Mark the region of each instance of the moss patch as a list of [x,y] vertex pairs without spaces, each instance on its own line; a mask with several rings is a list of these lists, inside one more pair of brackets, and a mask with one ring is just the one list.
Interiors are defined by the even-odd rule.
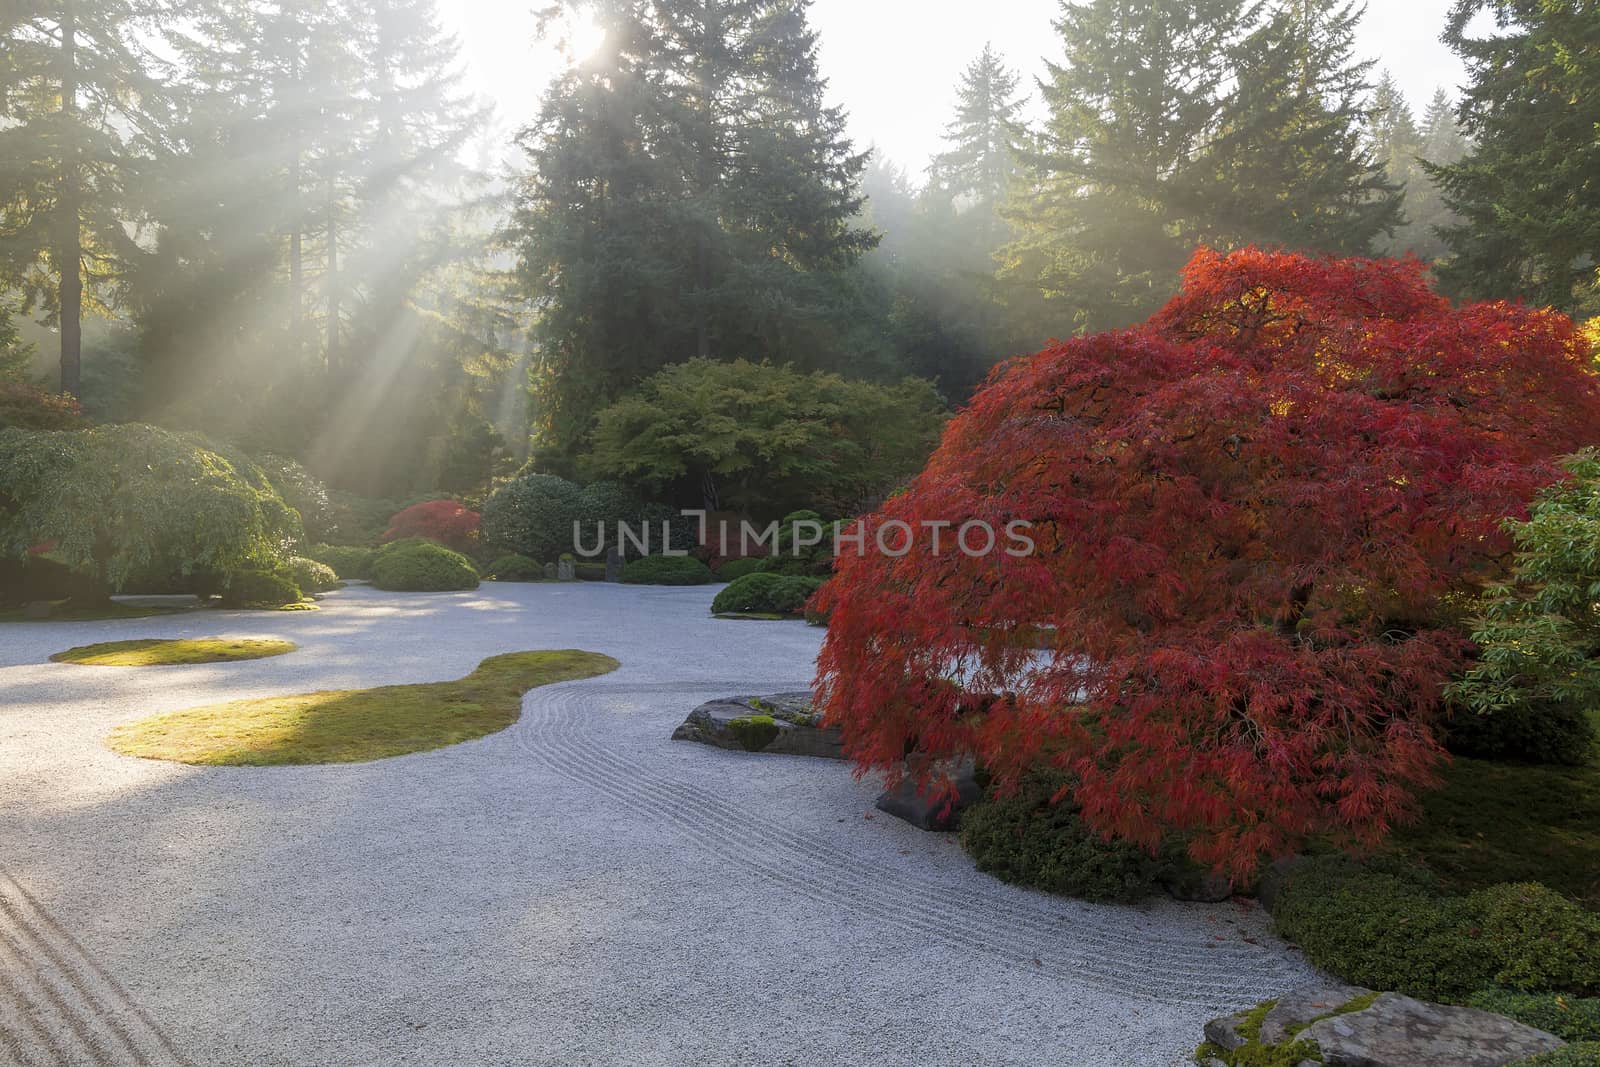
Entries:
[[1523,765],[1457,757],[1445,770],[1443,787],[1421,797],[1422,818],[1416,825],[1399,827],[1391,840],[1397,848],[1422,860],[1447,890],[1462,893],[1505,882],[1539,881],[1586,904],[1590,909],[1600,909],[1600,757],[1581,767]]
[[768,715],[757,715],[733,719],[728,722],[729,731],[744,749],[751,752],[761,752],[776,739],[780,731],[775,719]]
[[1247,1043],[1230,1052],[1208,1042],[1196,1050],[1196,1060],[1216,1059],[1233,1067],[1294,1067],[1303,1062],[1323,1062],[1322,1050],[1316,1041],[1298,1039],[1298,1035],[1316,1023],[1342,1015],[1366,1010],[1382,995],[1380,991],[1361,995],[1307,1021],[1285,1027],[1289,1040],[1273,1045],[1261,1044],[1261,1032],[1267,1016],[1279,1002],[1274,1000],[1265,1001],[1248,1011],[1235,1030]]
[[114,729],[107,741],[113,750],[126,755],[198,765],[258,766],[363,762],[436,749],[489,735],[510,726],[520,715],[523,694],[535,687],[605,674],[620,666],[615,659],[590,652],[568,650],[514,653],[486,659],[471,675],[456,681],[295,695],[235,702],[160,715]]
[[283,655],[296,650],[295,643],[278,640],[238,640],[216,639],[181,640],[148,639],[112,642],[76,647],[49,657],[55,662],[95,666],[154,666],[185,665],[258,659]]

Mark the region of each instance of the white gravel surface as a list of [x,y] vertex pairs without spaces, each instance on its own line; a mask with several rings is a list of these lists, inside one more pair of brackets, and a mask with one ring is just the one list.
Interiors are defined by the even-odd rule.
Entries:
[[[1248,904],[1099,907],[1011,888],[975,872],[952,838],[922,833],[872,810],[877,789],[832,761],[736,754],[667,739],[692,707],[714,697],[806,688],[821,632],[800,624],[713,620],[707,608],[714,591],[587,585],[486,586],[476,593],[401,596],[355,587],[328,597],[319,613],[199,613],[142,620],[0,625],[0,1064],[381,1065],[1084,1065],[1126,1067],[1185,1063],[1205,1019],[1315,980],[1312,970],[1271,936],[1261,911]],[[443,751],[348,767],[201,769],[116,756],[101,744],[111,726],[162,711],[241,697],[458,678],[493,653],[574,647],[613,655],[625,665],[611,676],[534,691],[513,729]],[[131,637],[287,637],[303,647],[289,656],[243,663],[169,668],[96,668],[46,662],[71,645]]]

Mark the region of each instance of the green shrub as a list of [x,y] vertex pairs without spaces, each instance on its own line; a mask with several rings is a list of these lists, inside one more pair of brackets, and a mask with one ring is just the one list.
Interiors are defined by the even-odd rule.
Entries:
[[800,615],[804,610],[807,603],[823,583],[821,579],[805,577],[776,575],[763,572],[744,576],[732,582],[717,595],[712,606],[713,613]]
[[303,600],[302,590],[291,580],[277,573],[246,569],[230,573],[226,579],[226,586],[222,593],[222,602],[226,607],[247,608],[269,608],[298,603]]
[[1596,751],[1597,734],[1593,720],[1584,707],[1576,703],[1552,703],[1536,700],[1524,700],[1492,712],[1478,712],[1468,709],[1456,709],[1446,728],[1446,745],[1455,754],[1487,759],[1572,766],[1582,766],[1592,759]]
[[764,561],[763,557],[746,557],[748,558],[726,560],[715,572],[718,580],[725,582],[732,582],[738,579],[761,571]]
[[544,577],[543,566],[522,555],[507,555],[494,560],[486,570],[486,577],[493,581],[506,582],[533,582],[542,581]]
[[588,582],[605,582],[607,577],[607,566],[603,563],[587,562],[579,561],[575,567],[575,575],[578,580]]
[[378,552],[373,564],[372,581],[376,587],[391,591],[416,592],[440,592],[475,589],[479,583],[478,576],[467,557],[429,541],[414,540],[394,542]]
[[340,580],[369,579],[375,554],[374,550],[362,547],[322,544],[315,544],[302,549],[303,556],[331,568]]
[[1537,882],[1496,886],[1474,892],[1464,902],[1474,926],[1481,930],[1481,940],[1493,970],[1492,985],[1523,991],[1558,991],[1591,994],[1600,992],[1600,918]]
[[981,870],[1007,882],[1095,902],[1132,902],[1156,893],[1164,882],[1178,877],[1185,867],[1174,851],[1155,856],[1137,846],[1121,841],[1106,841],[1086,826],[1071,802],[1050,803],[1063,780],[1040,773],[1009,796],[991,796],[960,813],[960,842]]
[[1506,1016],[1571,1042],[1600,1042],[1600,998],[1569,997],[1555,994],[1529,994],[1500,989],[1491,989],[1472,994],[1465,1002],[1467,1006]]
[[1427,1000],[1457,1002],[1482,988],[1501,986],[1523,991],[1589,992],[1600,986],[1600,919],[1540,885],[1503,885],[1460,897],[1436,895],[1424,873],[1363,865],[1341,855],[1307,860],[1287,878],[1272,908],[1279,933],[1300,946],[1312,963],[1347,981],[1370,988],[1398,991]]
[[519,478],[498,490],[485,505],[481,519],[481,537],[490,545],[537,560],[553,560],[574,548],[574,523],[583,518],[582,490],[573,483],[551,475],[531,474]]
[[111,591],[92,575],[68,567],[63,564],[39,556],[28,556],[21,559],[0,558],[0,606],[25,604],[34,601],[56,601],[72,599],[91,601],[105,600]]
[[1528,521],[1506,523],[1517,545],[1510,582],[1489,588],[1481,601],[1482,614],[1472,638],[1480,648],[1477,664],[1446,691],[1470,713],[1492,719],[1512,715],[1515,719],[1496,730],[1491,723],[1477,726],[1478,741],[1509,745],[1518,758],[1554,757],[1557,762],[1582,765],[1593,752],[1594,736],[1585,721],[1570,710],[1600,707],[1600,616],[1594,611],[1595,591],[1600,585],[1600,500],[1600,451],[1589,449],[1566,461],[1570,476],[1543,491],[1534,503]]
[[707,584],[712,581],[711,571],[704,563],[690,556],[669,556],[660,555],[647,557],[628,563],[623,570],[622,581],[629,584],[680,586]]
[[1600,1067],[1600,1042],[1583,1042],[1569,1045],[1555,1050],[1516,1061],[1508,1067]]
[[305,557],[293,557],[280,568],[279,573],[290,580],[304,593],[326,592],[340,587],[341,583],[339,577],[333,568],[316,560]]

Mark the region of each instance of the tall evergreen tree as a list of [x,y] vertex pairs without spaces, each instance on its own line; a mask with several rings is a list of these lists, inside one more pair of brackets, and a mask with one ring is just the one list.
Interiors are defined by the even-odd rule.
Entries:
[[[1204,153],[1212,167],[1206,217],[1199,232],[1210,244],[1227,247],[1245,243],[1343,255],[1367,254],[1401,223],[1402,185],[1389,177],[1383,158],[1365,142],[1369,117],[1367,78],[1373,63],[1355,58],[1355,30],[1364,10],[1353,0],[1288,0],[1267,12],[1261,24],[1233,47],[1236,85],[1224,104],[1220,132]],[[1405,137],[1406,115],[1390,113],[1389,137]]]
[[1020,112],[1026,100],[1019,93],[1020,76],[1007,65],[991,44],[986,44],[981,54],[964,71],[957,92],[956,116],[945,129],[946,150],[935,156],[930,167],[930,192],[951,197],[963,211],[973,211],[989,233],[985,253],[994,251],[1005,228],[997,214],[1019,172],[1019,159],[1026,135]]
[[155,0],[14,0],[0,10],[0,174],[0,281],[22,293],[24,314],[41,308],[60,331],[60,386],[64,393],[81,393],[82,319],[85,307],[116,300],[140,251],[127,226],[141,214],[130,194],[150,156],[164,149],[165,96],[159,63],[141,42],[158,12]]
[[844,113],[826,105],[805,0],[572,0],[546,13],[593,15],[606,33],[600,52],[555,82],[538,118],[520,137],[531,165],[508,236],[518,250],[523,291],[540,307],[538,385],[541,446],[569,461],[598,409],[632,383],[669,363],[704,354],[720,359],[761,358],[820,366],[842,361],[857,347],[861,294],[853,265],[877,238],[854,223],[862,204],[858,181],[866,160],[846,139]]
[[1420,128],[1415,131],[1415,144],[1410,153],[1390,163],[1391,179],[1405,181],[1405,222],[1386,245],[1392,254],[1411,253],[1431,262],[1446,255],[1447,248],[1439,236],[1439,230],[1460,221],[1444,202],[1438,182],[1428,165],[1447,165],[1458,161],[1466,154],[1467,144],[1456,120],[1454,104],[1441,87],[1432,96]]
[[1041,335],[1122,326],[1147,316],[1172,294],[1178,271],[1192,250],[1185,221],[1197,199],[1195,159],[1213,132],[1220,98],[1230,74],[1226,59],[1247,16],[1245,0],[1086,0],[1064,4],[1057,26],[1066,52],[1061,62],[1051,64],[1041,86],[1050,116],[1028,153],[1031,176],[1009,212],[1020,236],[1005,252],[1002,277],[1016,298],[1013,311],[1036,319]]
[[[1458,162],[1432,168],[1443,189],[1445,203],[1462,218],[1442,231],[1453,254],[1439,272],[1447,287],[1472,297],[1519,297],[1565,309],[1572,308],[1600,258],[1600,199],[1595,196],[1595,176],[1600,173],[1600,140],[1595,137],[1595,91],[1600,82],[1600,21],[1592,0],[1456,0],[1445,38],[1466,62],[1470,81],[1460,105],[1460,116],[1473,151]],[[1480,12],[1492,13],[1494,26],[1482,36],[1473,36]]]

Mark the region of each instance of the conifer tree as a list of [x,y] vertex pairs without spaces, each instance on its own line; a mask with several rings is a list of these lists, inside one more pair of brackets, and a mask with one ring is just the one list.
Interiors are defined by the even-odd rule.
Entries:
[[[1600,260],[1600,202],[1594,194],[1595,175],[1600,173],[1600,140],[1595,137],[1594,91],[1600,80],[1600,21],[1591,0],[1457,0],[1445,37],[1466,63],[1470,80],[1458,111],[1473,151],[1458,162],[1430,168],[1443,188],[1445,202],[1461,219],[1442,230],[1453,256],[1441,268],[1441,282],[1463,296],[1524,299],[1571,310]],[[1475,15],[1492,12],[1494,27],[1473,37]]]
[[982,223],[988,239],[981,253],[992,254],[1004,229],[998,213],[1019,171],[1019,158],[1026,136],[1020,113],[1025,99],[1019,93],[1020,76],[1007,65],[991,44],[986,44],[981,54],[964,71],[957,92],[956,117],[946,126],[945,141],[949,148],[934,157],[930,170],[930,193],[948,196]]
[[142,42],[159,10],[153,0],[15,0],[0,10],[0,179],[0,282],[21,292],[23,313],[42,311],[60,331],[60,389],[67,394],[81,393],[82,318],[85,308],[117,300],[141,251],[127,228],[141,213],[132,196],[151,157],[165,148],[166,103],[161,66]]
[[[1235,45],[1233,64],[1238,82],[1224,104],[1221,131],[1207,150],[1210,207],[1199,232],[1212,246],[1233,247],[1245,244],[1346,255],[1371,254],[1377,242],[1401,224],[1402,186],[1388,176],[1384,159],[1364,142],[1370,114],[1367,77],[1373,63],[1355,58],[1355,30],[1364,10],[1352,0],[1290,0],[1267,12],[1260,25]],[[1389,137],[1406,137],[1406,114],[1390,115]]]

